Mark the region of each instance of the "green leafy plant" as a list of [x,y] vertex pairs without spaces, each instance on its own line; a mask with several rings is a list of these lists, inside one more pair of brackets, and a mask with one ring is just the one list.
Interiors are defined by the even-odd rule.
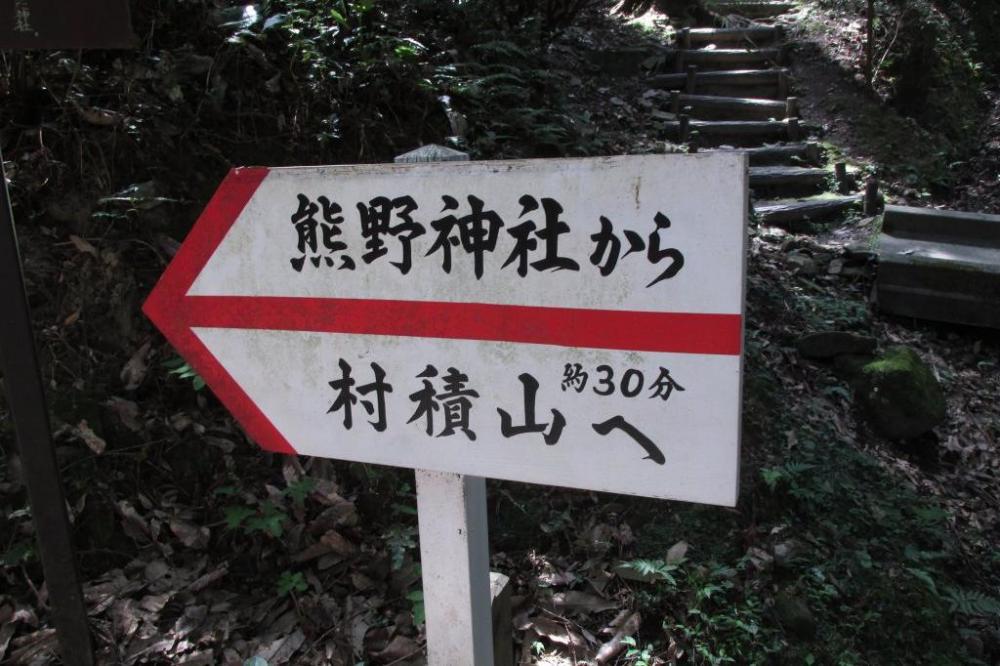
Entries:
[[[270,0],[261,9],[263,20],[235,31],[230,40],[233,49],[252,57],[259,53],[281,53],[284,67],[269,69],[272,90],[281,92],[288,109],[285,117],[296,117],[295,131],[324,149],[338,147],[359,157],[375,154],[389,154],[400,145],[410,145],[426,131],[443,133],[445,117],[439,108],[437,84],[427,75],[434,69],[433,56],[444,50],[426,41],[435,33],[426,29],[411,33],[412,6],[397,2],[374,2],[370,0],[336,0],[320,3],[309,0]],[[449,4],[437,9],[437,16],[446,23],[454,22],[459,10]]]
[[176,376],[182,380],[189,380],[195,391],[200,391],[205,388],[206,384],[202,377],[179,355],[167,360],[162,363],[163,367],[168,368],[168,374]]
[[269,501],[265,501],[260,504],[257,512],[244,520],[243,525],[247,532],[252,533],[259,532],[266,533],[275,538],[280,537],[284,531],[284,525],[289,518],[283,509],[273,502]]
[[237,529],[249,518],[257,514],[256,509],[250,506],[234,505],[223,508],[225,522],[229,529]]
[[779,467],[761,468],[761,475],[769,489],[773,491],[778,488],[781,484],[788,484],[796,492],[809,492],[803,489],[808,487],[797,482],[801,476],[815,467],[813,464],[796,463],[792,462]]
[[395,492],[400,501],[392,502],[391,507],[394,512],[403,516],[417,517],[417,510],[415,504],[415,495],[409,483],[404,482],[399,484]]
[[443,79],[457,109],[466,115],[470,120],[469,146],[472,151],[485,156],[586,154],[596,147],[596,136],[586,140],[581,130],[587,123],[566,113],[560,100],[565,78],[537,65],[539,58],[529,47],[506,38],[499,38],[474,44],[469,50],[460,74]]
[[415,625],[418,627],[424,626],[426,620],[423,591],[418,589],[416,590],[411,590],[406,596],[411,605],[411,611]]
[[287,515],[278,505],[270,501],[263,501],[255,508],[247,506],[229,506],[224,509],[225,518],[227,525],[230,529],[241,529],[250,536],[255,533],[266,533],[273,537],[280,537],[284,530],[284,524],[287,520]]
[[14,543],[3,552],[0,556],[0,566],[7,567],[14,567],[31,561],[35,556],[35,548],[33,542],[29,540],[21,540]]
[[975,590],[967,590],[955,587],[946,587],[943,595],[952,613],[971,616],[989,616],[1000,618],[1000,601]]
[[316,481],[308,477],[303,477],[287,486],[284,492],[295,504],[302,505],[307,497],[316,488]]
[[304,575],[300,572],[292,572],[287,570],[282,573],[277,582],[277,592],[279,596],[285,596],[305,592],[308,588]]
[[417,528],[409,525],[392,525],[389,530],[382,535],[390,555],[393,570],[398,570],[402,568],[407,553],[417,547]]
[[640,648],[634,638],[628,635],[622,639],[622,644],[627,646],[625,657],[632,660],[633,666],[650,666],[653,662],[653,645],[647,644],[645,648]]
[[638,576],[650,582],[659,581],[663,581],[672,586],[677,586],[677,581],[674,575],[678,568],[676,564],[669,564],[663,560],[636,559],[622,563],[619,567],[625,569],[634,571]]
[[[289,518],[284,499],[290,500],[294,505],[301,507],[316,485],[315,479],[304,477],[289,484],[277,497],[262,500],[251,496],[247,497],[245,504],[231,504],[223,507],[223,516],[227,527],[231,530],[239,530],[248,535],[265,534],[277,538],[284,534],[284,527]],[[214,491],[215,496],[226,497],[238,496],[238,490],[233,486],[222,486]]]

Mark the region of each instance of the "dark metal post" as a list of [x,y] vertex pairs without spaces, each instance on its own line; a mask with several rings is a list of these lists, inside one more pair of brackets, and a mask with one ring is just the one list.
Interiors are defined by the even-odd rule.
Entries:
[[35,349],[11,206],[0,155],[0,254],[0,368],[3,372],[8,401],[21,456],[51,608],[63,662],[69,666],[93,666],[93,653],[65,501],[54,451],[44,391]]

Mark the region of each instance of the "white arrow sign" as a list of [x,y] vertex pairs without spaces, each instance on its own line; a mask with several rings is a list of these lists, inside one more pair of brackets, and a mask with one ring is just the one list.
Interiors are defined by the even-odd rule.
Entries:
[[737,496],[747,182],[744,156],[719,153],[585,159],[234,170],[226,179],[151,296],[144,309],[260,445],[275,451],[732,506]]

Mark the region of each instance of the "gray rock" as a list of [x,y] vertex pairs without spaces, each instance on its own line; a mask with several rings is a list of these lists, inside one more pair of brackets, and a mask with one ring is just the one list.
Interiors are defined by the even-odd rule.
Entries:
[[785,262],[798,272],[804,275],[816,275],[819,271],[816,261],[811,257],[802,253],[797,252],[793,252],[786,255]]
[[864,263],[876,261],[878,257],[877,252],[873,251],[867,243],[852,243],[844,247],[845,258],[854,262]]
[[862,355],[874,353],[878,342],[873,338],[848,332],[834,331],[813,333],[805,336],[798,341],[797,346],[799,353],[806,358],[826,360],[843,355]]
[[793,558],[797,556],[801,549],[798,543],[792,539],[784,542],[776,544],[773,549],[774,561],[779,566],[785,567],[789,566]]
[[880,357],[862,367],[855,380],[855,396],[862,411],[875,430],[887,438],[904,440],[914,438],[926,433],[944,421],[946,414],[946,404],[944,392],[932,371],[911,348],[901,346],[890,348]]

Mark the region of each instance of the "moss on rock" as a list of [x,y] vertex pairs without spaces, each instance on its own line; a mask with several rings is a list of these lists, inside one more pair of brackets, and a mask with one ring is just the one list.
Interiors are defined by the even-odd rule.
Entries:
[[912,349],[902,346],[888,348],[882,356],[863,366],[855,381],[856,397],[863,412],[877,432],[891,439],[910,439],[922,435],[941,423],[946,417],[946,405],[944,392],[931,370]]

